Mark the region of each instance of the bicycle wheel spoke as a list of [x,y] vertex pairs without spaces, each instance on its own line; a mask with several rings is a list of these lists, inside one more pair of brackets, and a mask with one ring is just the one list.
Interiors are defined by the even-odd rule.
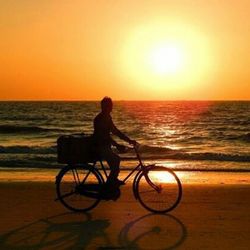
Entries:
[[65,198],[70,196],[77,193],[75,192],[77,191],[72,191],[72,192],[61,195],[61,198]]
[[149,191],[144,190],[146,191],[141,191],[141,194],[146,193],[151,193],[155,192],[159,193],[155,190],[147,190]]
[[77,170],[73,169],[71,170],[74,178],[74,180],[76,184],[76,186],[79,182],[79,176],[77,180],[76,176],[77,178],[75,171]]
[[136,190],[139,202],[148,210],[154,212],[158,212],[160,213],[167,212],[175,208],[178,204],[181,198],[182,192],[181,184],[178,178],[175,173],[168,169],[163,167],[154,166],[151,170],[150,167],[146,174],[142,172],[137,180],[136,186]]
[[73,168],[69,167],[65,167],[58,176],[59,176],[57,184],[57,190],[58,198],[62,203],[66,207],[71,210],[76,211],[87,211],[91,209],[97,205],[100,201],[99,194],[102,181],[99,176],[96,172],[97,170],[87,166],[78,166]]
[[90,171],[88,171],[88,172],[81,183],[82,184],[84,184],[90,173]]

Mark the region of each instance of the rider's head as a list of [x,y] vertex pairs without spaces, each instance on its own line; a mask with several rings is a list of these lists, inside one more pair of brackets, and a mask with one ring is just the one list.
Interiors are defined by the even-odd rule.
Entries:
[[112,99],[108,97],[104,97],[101,102],[101,106],[102,112],[109,113],[112,111],[113,106]]

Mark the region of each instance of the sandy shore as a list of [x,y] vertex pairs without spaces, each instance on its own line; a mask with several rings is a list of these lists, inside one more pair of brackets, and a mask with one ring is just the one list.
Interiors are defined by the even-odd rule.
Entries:
[[0,185],[0,222],[0,249],[250,249],[250,202],[249,195],[250,191],[249,178],[250,173],[245,173],[237,177],[237,181],[228,181],[228,176],[223,179],[223,174],[218,178],[216,183],[209,173],[206,178],[199,178],[199,172],[195,175],[198,180],[189,183],[187,177],[183,183],[183,197],[179,206],[172,213],[165,215],[157,215],[148,213],[134,198],[131,189],[131,182],[122,188],[122,195],[118,201],[104,201],[88,214],[69,213],[59,202],[55,202],[55,186],[52,180],[48,180],[41,182],[26,179],[22,181],[15,179],[1,180]]

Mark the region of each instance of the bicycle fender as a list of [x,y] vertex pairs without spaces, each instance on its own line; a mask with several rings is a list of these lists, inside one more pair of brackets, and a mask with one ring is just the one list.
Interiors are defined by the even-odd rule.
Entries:
[[66,170],[67,169],[71,167],[68,165],[67,165],[63,167],[56,176],[55,179],[55,184],[57,184],[59,180],[59,176],[60,178],[62,174],[63,175]]
[[138,171],[138,172],[135,176],[133,183],[133,193],[136,200],[138,199],[138,195],[136,191],[137,181],[139,174],[140,176],[141,171]]
[[133,183],[133,190],[134,196],[137,201],[138,198],[138,194],[136,190],[137,190],[138,184],[138,179],[141,174],[143,174],[143,171],[149,171],[153,166],[154,168],[155,164],[152,164],[144,167],[146,168],[143,170],[138,171],[138,172],[135,177]]

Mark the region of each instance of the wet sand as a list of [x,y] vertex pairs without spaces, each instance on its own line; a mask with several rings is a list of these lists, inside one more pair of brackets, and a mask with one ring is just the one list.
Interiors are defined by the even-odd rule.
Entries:
[[249,195],[250,191],[249,178],[250,173],[245,173],[237,177],[238,182],[233,180],[227,181],[229,175],[234,179],[234,174],[221,174],[217,181],[208,174],[199,179],[199,172],[191,178],[190,185],[187,177],[183,182],[183,195],[181,203],[173,212],[165,215],[158,215],[149,213],[135,200],[129,183],[121,188],[122,194],[118,201],[103,201],[88,214],[70,213],[58,202],[53,201],[56,196],[53,180],[44,178],[42,182],[32,178],[21,181],[17,178],[13,179],[14,175],[5,181],[1,178],[0,187],[0,222],[0,249],[136,249],[250,249],[250,202]]

